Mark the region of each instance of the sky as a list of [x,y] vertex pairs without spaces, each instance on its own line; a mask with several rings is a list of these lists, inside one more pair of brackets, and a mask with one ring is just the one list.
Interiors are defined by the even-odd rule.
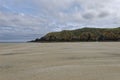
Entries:
[[69,30],[81,28],[86,27],[93,27],[106,28],[110,28],[119,27],[120,25],[120,0],[0,0],[0,42],[15,42],[28,41],[34,39],[38,37],[39,38],[49,32],[65,30]]

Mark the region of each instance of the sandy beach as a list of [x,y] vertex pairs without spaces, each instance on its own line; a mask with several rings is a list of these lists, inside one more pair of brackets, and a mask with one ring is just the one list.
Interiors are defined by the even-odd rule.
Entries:
[[76,42],[74,43],[0,43],[0,80],[120,80],[120,42]]

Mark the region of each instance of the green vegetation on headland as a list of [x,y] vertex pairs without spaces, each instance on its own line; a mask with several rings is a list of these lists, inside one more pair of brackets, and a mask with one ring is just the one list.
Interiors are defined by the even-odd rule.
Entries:
[[120,27],[116,28],[85,28],[73,30],[64,30],[60,32],[53,32],[49,33],[44,36],[40,38],[38,38],[30,42],[75,42],[90,41],[120,41]]

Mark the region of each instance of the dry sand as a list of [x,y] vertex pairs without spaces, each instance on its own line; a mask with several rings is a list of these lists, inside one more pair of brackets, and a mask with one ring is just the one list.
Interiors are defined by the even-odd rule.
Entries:
[[82,42],[84,43],[0,43],[0,80],[120,80],[120,42],[94,42],[88,43]]

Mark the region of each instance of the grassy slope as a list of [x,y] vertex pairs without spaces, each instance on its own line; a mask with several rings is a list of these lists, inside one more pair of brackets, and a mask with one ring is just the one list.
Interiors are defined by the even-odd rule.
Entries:
[[85,28],[73,30],[64,30],[60,32],[52,32],[47,34],[41,38],[39,39],[34,40],[34,42],[45,42],[43,41],[48,42],[62,42],[71,41],[69,42],[74,41],[119,41],[120,39],[120,27],[118,28]]

